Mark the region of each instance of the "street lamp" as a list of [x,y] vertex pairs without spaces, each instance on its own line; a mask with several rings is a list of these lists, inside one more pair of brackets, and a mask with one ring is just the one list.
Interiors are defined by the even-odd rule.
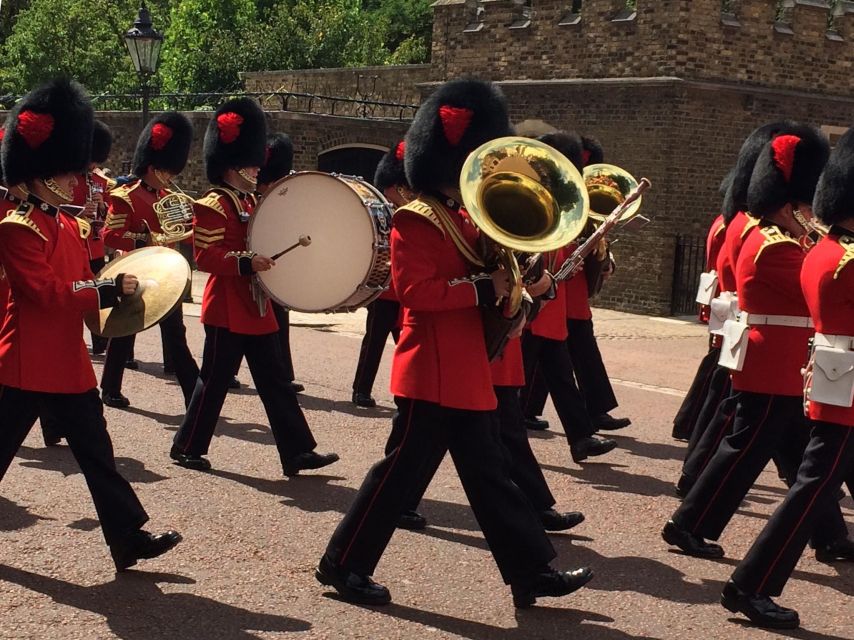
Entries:
[[142,2],[136,19],[132,27],[124,35],[124,40],[136,70],[140,78],[142,97],[142,119],[143,127],[147,124],[149,115],[150,85],[149,86],[150,77],[156,72],[163,40],[163,35],[154,29],[149,12],[144,2]]

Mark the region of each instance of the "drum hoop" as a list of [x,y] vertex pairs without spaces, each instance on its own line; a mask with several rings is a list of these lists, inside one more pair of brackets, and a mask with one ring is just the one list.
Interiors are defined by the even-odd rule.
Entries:
[[[370,218],[373,237],[372,248],[373,255],[370,266],[361,282],[350,296],[335,307],[320,311],[303,309],[286,303],[273,293],[260,277],[256,278],[257,284],[270,299],[286,309],[304,313],[351,313],[379,297],[386,289],[378,290],[367,297],[364,301],[356,303],[354,299],[358,293],[369,290],[368,283],[377,268],[382,246],[390,250],[390,228],[383,234],[379,228],[373,209],[345,179],[352,179],[367,187],[370,192],[377,196],[376,202],[379,208],[387,209],[387,201],[378,189],[359,176],[317,171],[302,171],[289,174],[272,183],[255,206],[256,213],[264,201],[283,183],[299,176],[312,175],[319,175],[333,178],[344,184],[362,203],[363,208]],[[246,238],[247,248],[252,251],[250,243],[253,226],[258,217],[253,213],[249,221]],[[391,272],[389,265],[384,284],[386,288],[390,282]]]

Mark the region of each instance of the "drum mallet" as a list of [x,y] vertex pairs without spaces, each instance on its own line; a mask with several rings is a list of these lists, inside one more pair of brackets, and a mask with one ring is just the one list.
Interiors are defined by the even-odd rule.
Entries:
[[280,252],[270,257],[270,259],[274,261],[293,250],[301,246],[309,246],[312,241],[310,236],[306,235],[300,235],[298,242],[294,244]]

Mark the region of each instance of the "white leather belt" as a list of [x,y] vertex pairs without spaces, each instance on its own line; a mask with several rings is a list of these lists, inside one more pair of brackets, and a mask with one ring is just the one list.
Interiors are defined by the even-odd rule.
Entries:
[[815,335],[814,344],[818,346],[823,346],[846,350],[854,350],[854,336],[832,335],[817,333]]
[[751,326],[765,325],[778,326],[801,328],[813,328],[814,324],[811,317],[780,315],[775,315],[744,313],[742,319],[742,321]]

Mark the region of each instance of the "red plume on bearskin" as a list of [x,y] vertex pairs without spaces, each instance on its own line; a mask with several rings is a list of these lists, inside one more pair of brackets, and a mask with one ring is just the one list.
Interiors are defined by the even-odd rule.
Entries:
[[[406,146],[405,141],[400,141],[397,146],[395,150],[395,156],[398,161],[403,162],[405,155],[405,150]],[[0,139],[2,139],[2,136],[0,136]]]
[[53,116],[47,113],[38,113],[27,110],[21,112],[18,117],[16,130],[31,149],[37,149],[48,139],[53,131],[55,122]]
[[474,115],[472,110],[465,108],[458,108],[447,105],[443,105],[439,110],[440,117],[443,127],[445,137],[450,144],[455,147],[460,143],[468,128]]
[[2,141],[5,135],[5,128],[1,127],[0,128],[0,143],[2,143]]
[[151,135],[149,143],[150,147],[156,151],[162,151],[172,138],[174,134],[173,130],[168,125],[158,122],[153,125],[151,131]]
[[771,144],[773,151],[773,158],[776,166],[782,173],[787,183],[791,180],[792,174],[794,168],[795,154],[798,145],[801,141],[799,137],[792,135],[782,135],[775,138]]
[[231,144],[240,137],[240,128],[244,121],[243,117],[236,113],[232,112],[228,112],[217,116],[217,124],[219,131],[219,139],[226,144]]
[[382,191],[398,185],[404,186],[408,186],[404,168],[404,162],[406,147],[405,141],[400,141],[398,144],[391,146],[389,150],[381,159],[375,172],[373,183],[375,187]]
[[267,136],[265,161],[258,174],[258,184],[270,184],[288,175],[292,169],[294,152],[292,143],[288,135],[283,133],[274,133]]

